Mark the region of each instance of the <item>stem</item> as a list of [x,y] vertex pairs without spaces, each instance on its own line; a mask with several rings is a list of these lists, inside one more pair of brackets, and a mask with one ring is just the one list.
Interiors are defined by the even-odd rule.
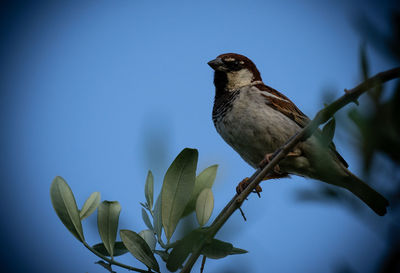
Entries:
[[110,264],[118,266],[129,270],[143,273],[147,273],[154,272],[149,269],[148,270],[144,270],[139,268],[137,268],[120,263],[103,255],[94,249],[85,242],[83,242],[84,246],[93,253],[97,256]]
[[318,112],[312,121],[298,133],[290,138],[284,145],[275,151],[273,158],[266,166],[257,169],[253,175],[248,179],[249,185],[238,195],[236,194],[215,219],[211,225],[205,239],[196,247],[189,258],[180,273],[189,273],[200,255],[205,243],[212,239],[215,235],[230,217],[242,204],[248,196],[270,171],[300,142],[305,140],[310,137],[319,126],[327,121],[340,109],[352,102],[356,102],[359,96],[368,90],[382,83],[396,78],[400,78],[400,67],[396,68],[379,73],[363,82],[350,90],[345,90],[345,94]]

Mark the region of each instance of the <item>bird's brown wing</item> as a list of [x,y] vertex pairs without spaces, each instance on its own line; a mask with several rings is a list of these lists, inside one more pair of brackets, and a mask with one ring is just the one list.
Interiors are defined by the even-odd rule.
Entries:
[[[264,84],[259,84],[255,86],[260,90],[268,93],[262,94],[267,100],[269,105],[276,110],[280,112],[292,120],[302,128],[304,128],[310,121],[310,119],[289,99],[278,91]],[[337,151],[334,143],[332,141],[329,145],[329,148],[334,152],[336,156],[343,165],[347,168],[348,164],[344,159]],[[322,132],[318,129],[315,133],[316,135],[321,136]]]

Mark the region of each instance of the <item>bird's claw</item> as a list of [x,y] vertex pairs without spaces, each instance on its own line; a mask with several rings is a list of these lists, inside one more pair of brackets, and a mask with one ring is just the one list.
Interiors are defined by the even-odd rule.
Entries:
[[[247,177],[246,177],[237,185],[236,190],[237,194],[239,195],[250,183],[248,182],[249,178]],[[253,191],[251,192],[257,193],[258,196],[261,197],[260,192],[262,192],[262,190],[261,186],[257,185]]]
[[[270,154],[266,154],[263,160],[259,163],[259,167],[262,168],[263,168],[273,159],[273,155],[275,154],[271,153],[268,153]],[[279,166],[278,164],[274,166],[274,172],[278,174],[281,174],[281,171]]]

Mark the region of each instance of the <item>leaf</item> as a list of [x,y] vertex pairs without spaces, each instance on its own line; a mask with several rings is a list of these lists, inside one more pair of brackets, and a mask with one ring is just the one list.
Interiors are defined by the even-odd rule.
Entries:
[[198,156],[198,151],[194,149],[185,148],[175,159],[165,174],[161,195],[162,209],[162,221],[168,243],[177,225],[186,206],[189,201],[194,188],[196,171]]
[[111,257],[113,257],[113,251],[117,233],[119,216],[121,209],[121,207],[118,201],[103,201],[100,205],[98,209],[98,213],[97,222],[99,233],[104,245]]
[[133,231],[127,230],[120,230],[120,236],[125,246],[133,256],[148,267],[158,272],[159,272],[159,266],[149,246],[143,238]]
[[325,145],[329,145],[332,141],[334,136],[335,130],[335,126],[336,126],[335,122],[335,118],[333,116],[330,121],[324,126],[322,130],[323,142]]
[[152,251],[154,251],[156,244],[156,239],[152,230],[144,230],[139,233],[139,234],[146,242],[149,246]]
[[50,189],[50,195],[52,204],[58,216],[63,223],[67,228],[79,241],[83,242],[85,241],[81,221],[79,215],[79,211],[72,191],[66,182],[61,176],[56,176],[52,182]]
[[182,215],[183,218],[194,211],[196,207],[196,203],[198,196],[203,189],[212,187],[215,180],[218,167],[218,165],[213,165],[205,169],[196,177],[194,190],[191,196],[191,199],[187,205]]
[[248,251],[243,249],[233,247],[233,248],[230,254],[229,255],[245,254],[249,252]]
[[160,193],[156,201],[154,209],[154,215],[153,219],[154,231],[159,239],[160,237],[161,239],[162,227],[162,216],[161,197],[161,193]]
[[[113,257],[114,255],[114,257],[123,255],[129,252],[123,243],[124,242],[118,241],[114,243]],[[92,246],[92,248],[93,248],[100,253],[105,256],[110,256],[103,243],[99,243],[97,244]]]
[[82,220],[86,218],[92,214],[97,208],[99,206],[101,197],[99,192],[93,192],[85,202],[80,212],[80,219]]
[[154,250],[154,253],[159,255],[165,263],[166,261],[167,263],[167,261],[169,257],[169,253],[166,251]]
[[199,195],[196,204],[196,215],[199,225],[202,226],[207,223],[212,213],[214,205],[214,198],[211,189],[205,187]]
[[153,226],[152,225],[149,217],[147,213],[143,207],[142,209],[142,218],[147,227],[151,230],[153,230]]
[[215,239],[211,239],[213,240],[208,244],[206,244],[202,250],[202,254],[209,258],[214,259],[218,259],[223,258],[229,255],[242,254],[247,253],[247,251],[239,248],[234,248],[232,244],[230,243]]
[[360,48],[360,63],[362,74],[363,81],[365,81],[369,76],[369,63],[367,57],[365,44],[362,44]]
[[149,209],[152,209],[153,205],[153,199],[154,183],[154,179],[153,175],[151,171],[148,171],[148,174],[146,179],[145,190],[145,196]]
[[194,230],[187,235],[182,239],[178,241],[168,257],[167,263],[166,265],[168,270],[174,272],[180,267],[181,267],[183,263],[191,252],[192,252],[194,247],[199,244],[200,241],[204,239],[204,233],[198,230]]

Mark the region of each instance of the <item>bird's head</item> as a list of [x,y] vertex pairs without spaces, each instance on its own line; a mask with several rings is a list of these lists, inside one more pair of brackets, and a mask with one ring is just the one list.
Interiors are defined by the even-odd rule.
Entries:
[[217,89],[222,88],[226,91],[231,91],[245,86],[259,84],[257,83],[262,83],[262,79],[258,70],[254,63],[249,59],[243,55],[232,53],[226,53],[220,55],[215,59],[207,63],[214,71],[215,69],[214,83]]

